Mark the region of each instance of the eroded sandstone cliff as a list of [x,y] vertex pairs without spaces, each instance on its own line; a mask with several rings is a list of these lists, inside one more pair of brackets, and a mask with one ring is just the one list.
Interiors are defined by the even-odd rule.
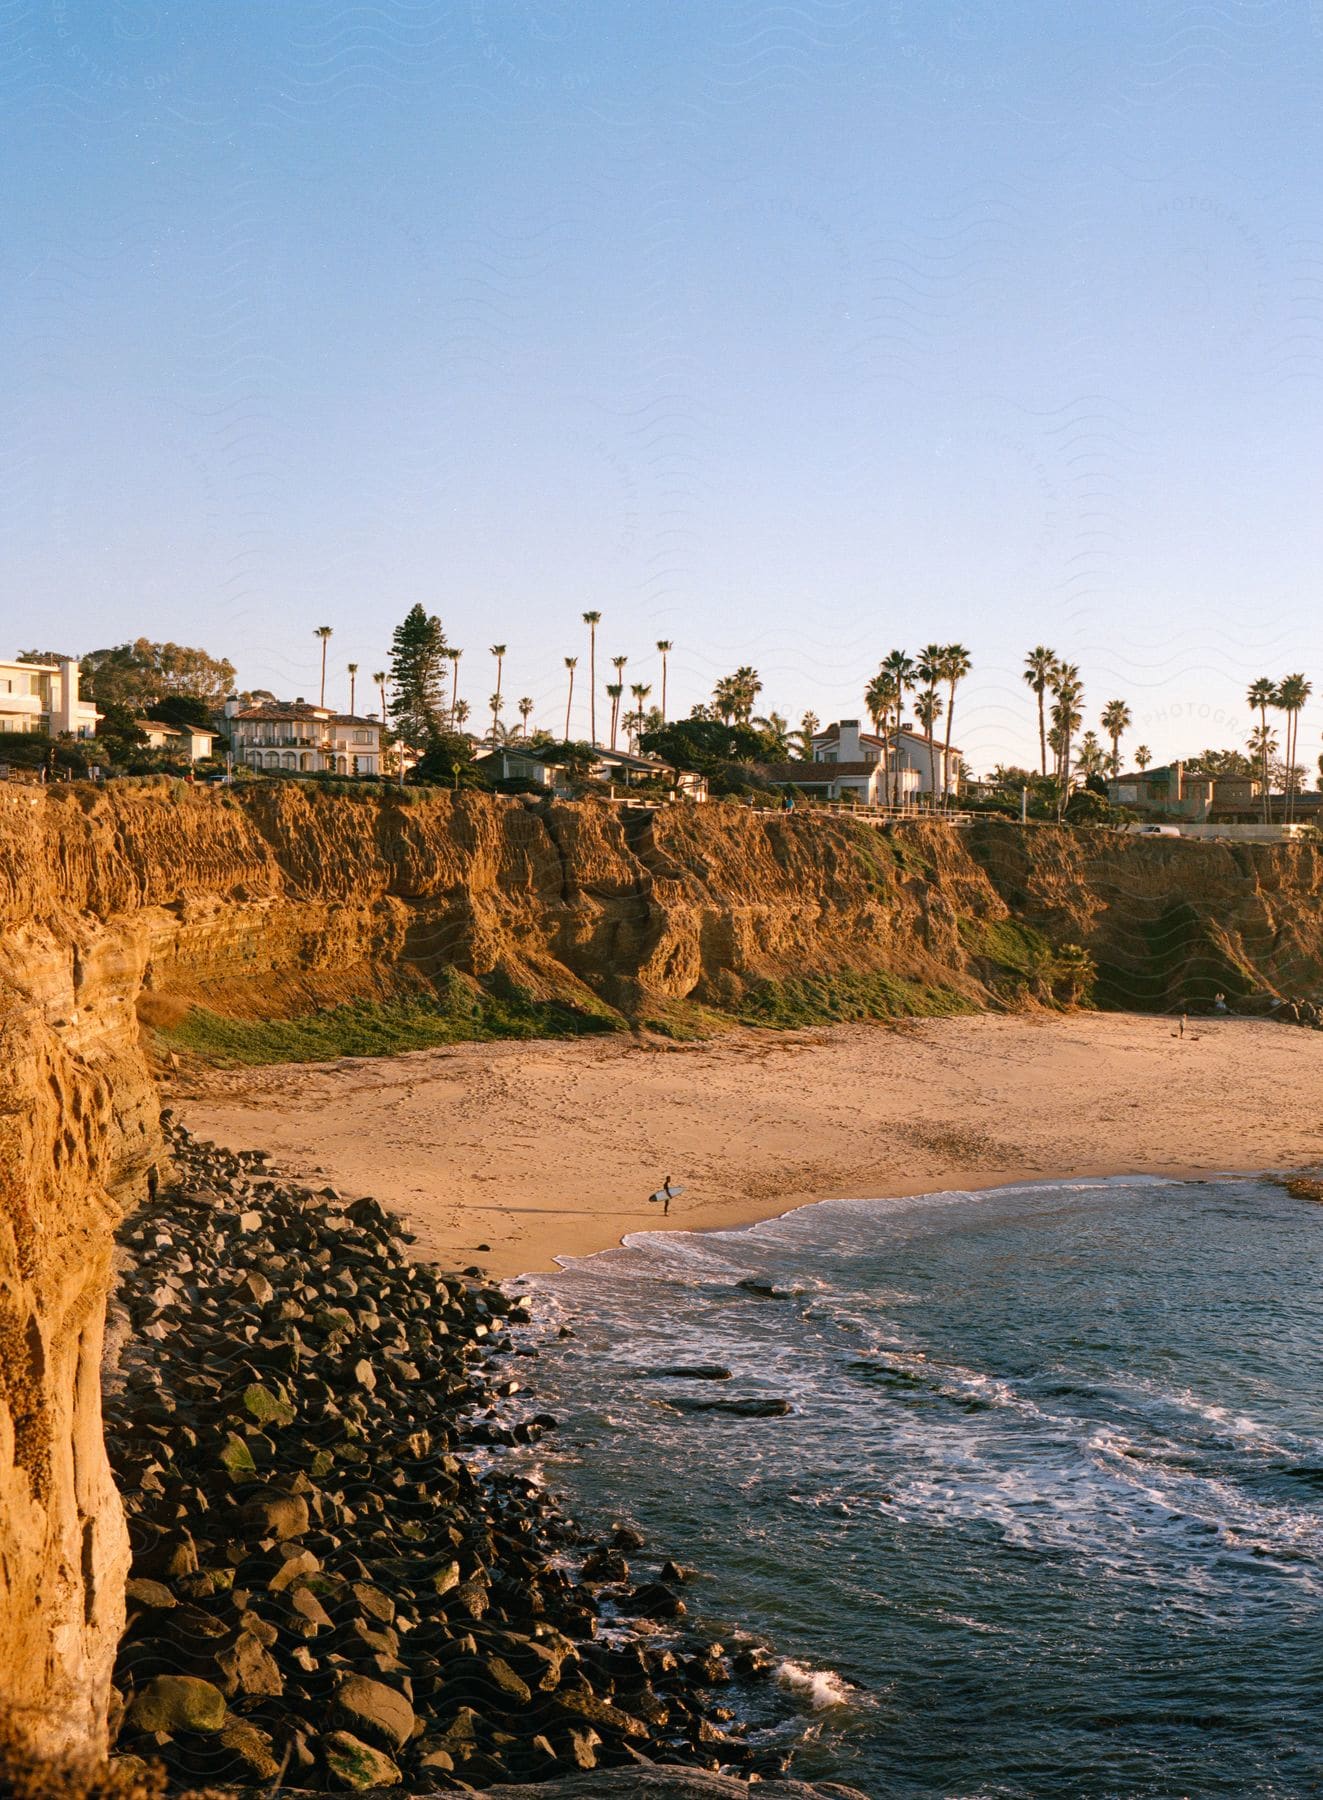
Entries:
[[164,782],[108,789],[0,790],[0,1729],[43,1756],[96,1749],[121,1615],[126,1540],[102,1447],[97,1376],[113,1217],[139,1193],[159,1148],[144,1020],[175,1017],[195,1004],[228,1016],[280,1018],[341,1001],[430,992],[437,983],[566,1003],[625,1023],[693,1030],[733,1016],[758,1021],[1056,1003],[1078,991],[1092,956],[1105,1003],[1161,1007],[1214,993],[1308,990],[1323,972],[1323,863],[1314,848],[1200,845],[991,824],[970,832],[918,826],[882,833],[842,819],[672,807],[657,814],[466,795],[332,797],[291,784],[225,794]]

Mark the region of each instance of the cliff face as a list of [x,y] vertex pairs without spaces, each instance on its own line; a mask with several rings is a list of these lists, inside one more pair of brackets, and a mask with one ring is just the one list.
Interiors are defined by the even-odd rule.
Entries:
[[1165,1005],[1201,992],[1308,988],[1323,969],[1323,865],[1312,847],[1204,846],[1051,830],[907,828],[885,835],[838,819],[758,816],[716,807],[645,814],[474,796],[331,798],[288,784],[233,795],[164,784],[109,790],[0,791],[0,1730],[44,1757],[96,1749],[122,1607],[126,1541],[101,1442],[98,1371],[112,1221],[140,1189],[159,1151],[153,1090],[139,1022],[198,1004],[230,1016],[283,1017],[342,1000],[425,991],[439,978],[683,1029],[726,1015],[767,1020],[1053,1002],[1076,980],[1061,944],[1081,944],[1098,962],[1101,997],[1112,1004]]

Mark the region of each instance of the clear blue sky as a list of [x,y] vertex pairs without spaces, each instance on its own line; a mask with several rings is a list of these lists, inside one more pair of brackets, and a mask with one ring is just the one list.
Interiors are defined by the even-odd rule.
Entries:
[[976,660],[955,733],[976,768],[1033,755],[1032,703],[1017,674],[1025,648],[1043,640],[1083,666],[1088,720],[1119,694],[1158,757],[1244,739],[1248,679],[1304,668],[1321,689],[1300,730],[1311,773],[1322,723],[1323,5],[1319,0],[1116,0],[1088,9],[1049,0],[665,0],[13,0],[0,8],[4,159],[1,655],[32,644],[80,651],[140,634],[200,643],[236,661],[244,684],[313,693],[319,624],[332,624],[331,665],[381,666],[394,622],[421,599],[465,649],[461,686],[478,710],[493,686],[489,644],[507,642],[506,689],[554,725],[564,704],[563,655],[586,650],[580,612],[602,611],[601,654],[628,653],[627,679],[656,680],[655,639],[674,639],[671,709],[684,710],[737,662],[761,669],[765,709],[851,716],[881,654],[933,638],[964,640]]

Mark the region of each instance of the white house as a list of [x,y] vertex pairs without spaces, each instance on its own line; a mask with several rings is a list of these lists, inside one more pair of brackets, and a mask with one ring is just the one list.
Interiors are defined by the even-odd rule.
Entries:
[[234,761],[260,771],[305,774],[323,772],[349,776],[373,776],[381,773],[380,721],[373,716],[361,717],[310,704],[300,698],[292,702],[269,702],[244,708],[234,696],[223,707]]
[[[948,753],[941,742],[903,723],[898,730],[887,732],[889,781],[894,793],[896,770],[900,771],[899,791],[902,802],[921,793],[957,792],[961,751],[953,744]],[[862,731],[858,719],[843,719],[813,736],[814,762],[842,764],[842,775],[846,765],[881,766],[884,744],[882,737]]]
[[173,725],[154,720],[142,718],[133,720],[135,727],[144,734],[148,747],[167,751],[178,761],[197,762],[211,757],[217,734],[208,729],[184,725]]
[[0,662],[0,732],[44,732],[53,737],[67,735],[83,739],[94,737],[101,715],[93,704],[80,698],[78,662],[72,658],[46,663]]

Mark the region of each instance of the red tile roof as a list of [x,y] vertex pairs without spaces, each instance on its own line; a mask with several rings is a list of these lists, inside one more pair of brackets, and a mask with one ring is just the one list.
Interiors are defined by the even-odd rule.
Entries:
[[232,717],[242,721],[290,722],[295,721],[326,725],[338,724],[380,728],[380,721],[350,714],[342,714],[304,702],[270,702],[238,710]]

